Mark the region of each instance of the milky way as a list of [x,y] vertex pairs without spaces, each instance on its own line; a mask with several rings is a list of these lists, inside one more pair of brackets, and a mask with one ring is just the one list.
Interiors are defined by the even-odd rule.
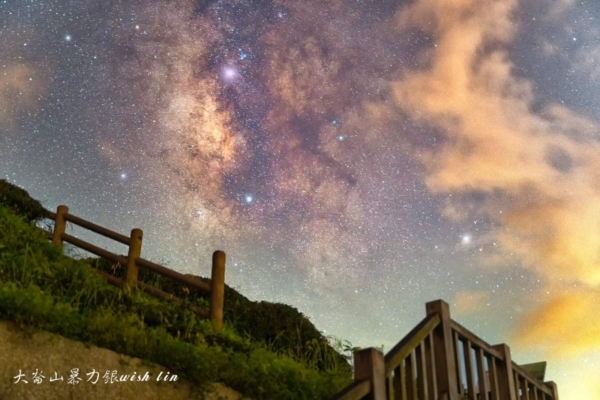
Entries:
[[[226,281],[253,299],[283,302],[298,308],[326,333],[362,346],[385,345],[388,349],[424,316],[424,303],[441,297],[450,303],[455,318],[491,343],[508,342],[518,363],[549,360],[548,379],[556,380],[563,398],[599,398],[600,321],[594,309],[600,300],[600,144],[598,140],[600,57],[600,7],[567,0],[522,3],[515,0],[329,1],[4,1],[0,6],[0,175],[25,188],[49,208],[66,203],[74,214],[121,232],[140,226],[145,232],[144,255],[183,272],[208,275],[211,251],[222,248],[228,256]],[[124,250],[83,232],[81,236],[114,250]]]

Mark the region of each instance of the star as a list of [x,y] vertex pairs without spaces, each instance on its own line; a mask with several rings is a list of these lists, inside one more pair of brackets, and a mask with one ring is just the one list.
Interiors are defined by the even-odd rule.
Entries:
[[222,73],[223,78],[227,81],[231,81],[235,79],[238,75],[238,72],[236,68],[232,66],[227,66],[223,68]]
[[250,204],[252,203],[254,199],[252,195],[248,194],[249,195],[246,195],[244,199],[246,203],[246,204]]
[[72,41],[72,36],[71,34],[67,34],[68,35],[65,35],[64,39],[66,39],[64,40],[68,42]]

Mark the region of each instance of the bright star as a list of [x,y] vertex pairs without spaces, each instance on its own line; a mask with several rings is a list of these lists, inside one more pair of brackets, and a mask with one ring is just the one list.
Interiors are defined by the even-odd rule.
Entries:
[[124,180],[127,178],[127,174],[125,173],[121,173],[120,176],[121,179]]
[[251,195],[246,195],[245,197],[245,201],[248,205],[249,204],[253,202],[253,196]]
[[340,135],[336,138],[340,141],[342,141],[346,138],[342,135]]
[[69,42],[70,41],[72,40],[72,35],[68,34],[66,35],[65,35],[64,39]]
[[462,240],[462,244],[465,245],[470,244],[472,240],[471,236],[467,234],[468,235],[463,235]]
[[234,67],[230,66],[226,66],[228,67],[224,67],[222,72],[224,79],[230,81],[236,78],[238,74],[237,70]]

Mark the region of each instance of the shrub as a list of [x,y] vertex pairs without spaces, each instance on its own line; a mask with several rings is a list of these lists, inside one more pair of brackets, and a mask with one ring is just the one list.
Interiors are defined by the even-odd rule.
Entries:
[[[224,318],[235,331],[246,336],[253,341],[263,343],[272,350],[292,357],[322,371],[336,369],[351,374],[351,368],[347,357],[339,352],[330,345],[329,341],[314,325],[310,320],[295,308],[285,304],[262,301],[256,302],[250,300],[231,287],[225,284]],[[208,294],[196,289],[189,289],[174,281],[167,279],[140,267],[138,279],[186,301],[203,306],[208,307]],[[86,259],[94,267],[124,279],[126,270],[124,266],[102,259]],[[210,278],[187,275],[210,284]]]
[[30,197],[29,193],[25,190],[14,185],[4,180],[0,180],[0,206],[4,206],[9,208],[19,215],[23,217],[28,221],[34,221],[49,217],[48,216],[48,211],[42,206],[40,202]]

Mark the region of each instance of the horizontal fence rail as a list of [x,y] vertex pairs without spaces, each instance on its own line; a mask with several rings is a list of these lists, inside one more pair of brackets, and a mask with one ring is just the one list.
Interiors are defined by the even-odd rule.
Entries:
[[[399,400],[558,400],[558,391],[555,382],[543,382],[543,371],[540,379],[525,368],[531,366],[520,366],[512,361],[509,347],[505,343],[492,346],[450,318],[450,312],[448,304],[440,299],[426,304],[427,316],[420,323],[383,357],[379,350],[372,348],[355,351],[354,356],[354,383],[332,398],[335,400],[363,399],[378,400],[390,399]],[[530,365],[541,365],[545,368],[545,363]]]
[[[63,241],[103,258],[126,267],[126,276],[125,281],[104,271],[93,269],[108,281],[107,282],[113,285],[130,289],[138,288],[151,295],[163,300],[180,303],[183,301],[173,295],[138,280],[138,266],[182,284],[189,288],[197,289],[210,294],[210,309],[208,310],[190,304],[186,307],[204,318],[210,318],[215,331],[221,331],[223,322],[225,253],[221,251],[214,251],[212,260],[211,285],[140,257],[141,252],[143,233],[141,229],[133,229],[128,237],[68,213],[68,206],[60,205],[55,213],[50,211],[49,218],[55,221],[53,232],[38,227],[53,244],[62,249]],[[65,233],[67,221],[128,246],[128,255],[126,256],[116,254],[75,237]]]

